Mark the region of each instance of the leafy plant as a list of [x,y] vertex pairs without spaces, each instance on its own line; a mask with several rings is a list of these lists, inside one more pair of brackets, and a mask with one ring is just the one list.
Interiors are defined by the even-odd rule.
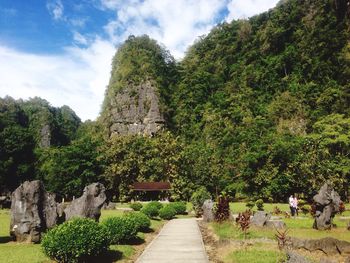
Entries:
[[186,214],[186,203],[184,202],[175,202],[168,204],[173,207],[175,209],[176,213],[177,214],[181,215],[182,214]]
[[220,222],[224,221],[229,219],[230,215],[229,198],[228,196],[221,195],[220,197],[219,195],[218,201],[216,205],[215,214],[215,221]]
[[124,241],[126,241],[135,238],[138,230],[138,225],[136,221],[133,217],[127,216],[123,215],[125,216],[114,217],[110,217],[102,221],[101,225],[105,228],[108,237],[111,242],[111,244],[118,244]]
[[256,205],[258,210],[261,211],[265,210],[264,209],[264,201],[262,199],[258,199],[255,203],[255,205]]
[[43,238],[41,245],[45,254],[49,257],[59,262],[83,262],[90,257],[99,255],[106,252],[110,243],[109,235],[107,235],[105,229],[96,222],[94,220],[81,218],[76,218],[54,228],[48,231],[48,232]]
[[200,187],[193,193],[191,197],[191,201],[193,205],[196,216],[198,216],[202,215],[202,207],[206,199],[211,199],[211,198],[210,194],[205,187]]
[[276,229],[277,234],[276,232],[275,237],[276,237],[278,244],[278,248],[281,250],[289,247],[290,238],[289,237],[287,234],[288,233],[288,229],[284,229],[280,230]]
[[246,203],[246,207],[251,210],[252,210],[255,205],[255,202],[251,201],[249,201]]
[[273,210],[273,214],[278,215],[282,214],[282,211],[279,207],[275,206]]
[[159,209],[160,211],[159,205],[158,205],[155,203],[149,202],[151,203],[147,203],[141,210],[141,212],[148,216],[150,218],[154,218],[158,216],[159,214]]
[[247,233],[250,227],[250,223],[251,223],[250,219],[251,215],[251,211],[249,210],[244,211],[246,212],[239,213],[237,218],[236,219],[236,223],[239,225],[240,229],[244,234],[244,238],[246,239]]
[[137,231],[141,231],[142,232],[148,231],[151,225],[151,222],[148,216],[141,212],[129,212],[131,213],[126,213],[125,216],[130,218],[134,221]]
[[139,202],[136,202],[132,203],[129,205],[130,207],[131,208],[135,211],[140,211],[142,209],[143,205]]
[[159,210],[159,215],[162,219],[169,220],[173,218],[176,214],[176,211],[171,205],[167,205],[165,206]]

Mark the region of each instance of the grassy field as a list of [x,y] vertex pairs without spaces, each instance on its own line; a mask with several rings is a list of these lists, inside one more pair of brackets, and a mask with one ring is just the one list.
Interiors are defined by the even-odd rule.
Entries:
[[[12,263],[25,262],[32,262],[36,263],[41,262],[53,262],[43,254],[40,244],[29,244],[12,242],[9,236],[10,220],[10,215],[9,210],[0,210],[0,262]],[[121,262],[126,261],[135,254],[138,250],[143,249],[144,240],[148,238],[152,233],[138,233],[138,242],[134,244],[116,245],[110,246],[110,257],[103,262]],[[108,217],[122,215],[124,211],[116,210],[102,210],[100,221]],[[160,229],[165,222],[161,220],[151,220],[151,228],[155,231]],[[124,205],[121,207],[128,207]]]

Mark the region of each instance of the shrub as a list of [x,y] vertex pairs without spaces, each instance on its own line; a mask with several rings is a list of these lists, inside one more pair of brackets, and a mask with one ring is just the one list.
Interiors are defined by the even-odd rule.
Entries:
[[218,198],[218,202],[216,207],[215,216],[215,221],[221,222],[229,219],[230,213],[229,202],[229,198],[226,196],[221,196]]
[[202,207],[204,203],[205,200],[210,199],[211,199],[210,193],[206,190],[206,188],[202,186],[193,193],[191,197],[191,202],[193,205],[196,216],[200,216],[202,213]]
[[151,224],[151,222],[149,218],[143,213],[139,212],[130,212],[132,213],[128,213],[124,216],[126,216],[134,220],[136,227],[137,231],[142,231],[140,232],[146,231],[150,228]]
[[339,207],[339,212],[338,212],[341,216],[346,210],[346,208],[343,202],[340,202]]
[[172,206],[175,210],[177,215],[178,214],[186,214],[186,203],[184,202],[173,202],[175,203],[171,203],[170,206]]
[[162,219],[169,220],[173,218],[176,214],[176,210],[170,205],[167,205],[165,206],[161,209],[159,211],[159,215]]
[[309,213],[310,213],[311,210],[311,206],[310,205],[304,204],[304,205],[300,207],[301,212],[305,215]]
[[137,225],[135,221],[135,220],[130,217],[123,215],[125,216],[115,217],[110,217],[106,219],[102,222],[102,224],[105,228],[110,241],[111,241],[111,244],[117,244],[123,241],[126,241],[135,238],[137,233]]
[[252,210],[255,205],[256,204],[252,201],[248,201],[246,204],[246,207],[251,210]]
[[99,255],[107,251],[110,242],[104,228],[102,227],[96,222],[94,220],[82,218],[75,218],[48,231],[46,235],[44,235],[41,245],[45,254],[49,257],[59,262],[80,262],[92,256]]
[[130,207],[131,208],[135,211],[140,211],[142,209],[143,205],[139,202],[136,202],[132,203],[129,205]]
[[159,209],[158,207],[155,203],[151,202],[147,204],[141,209],[141,212],[148,216],[149,218],[153,218],[158,216],[159,215],[159,211],[160,207]]
[[159,211],[163,206],[159,201],[152,201],[148,203],[148,205],[152,205],[157,207]]
[[264,208],[264,203],[262,199],[258,199],[255,203],[255,205],[256,205],[258,210],[261,211],[265,210],[264,209],[263,206]]

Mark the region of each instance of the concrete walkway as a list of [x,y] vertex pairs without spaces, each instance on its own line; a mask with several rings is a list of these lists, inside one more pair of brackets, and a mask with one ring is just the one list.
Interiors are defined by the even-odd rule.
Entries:
[[195,218],[191,218],[189,219],[175,219],[170,221],[166,224],[158,235],[147,247],[143,253],[136,262],[137,263],[189,263],[209,263],[208,258],[203,244],[202,237]]

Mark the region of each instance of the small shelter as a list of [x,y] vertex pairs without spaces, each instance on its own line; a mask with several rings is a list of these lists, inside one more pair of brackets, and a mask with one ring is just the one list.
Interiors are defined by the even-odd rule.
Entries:
[[169,182],[135,182],[131,187],[132,191],[134,192],[133,196],[137,199],[142,200],[156,200],[167,199],[169,196],[169,191],[171,190],[171,186]]

